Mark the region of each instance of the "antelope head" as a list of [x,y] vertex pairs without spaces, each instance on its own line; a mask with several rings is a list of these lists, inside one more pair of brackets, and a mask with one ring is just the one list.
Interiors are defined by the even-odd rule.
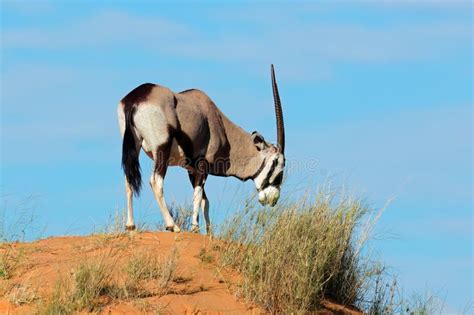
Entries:
[[265,141],[262,135],[255,131],[251,135],[254,144],[261,155],[263,162],[254,179],[258,195],[259,202],[263,205],[269,205],[274,206],[277,202],[280,196],[280,191],[283,178],[283,173],[285,165],[284,149],[285,145],[285,138],[283,114],[273,65],[271,67],[271,76],[276,118],[277,136],[277,145]]

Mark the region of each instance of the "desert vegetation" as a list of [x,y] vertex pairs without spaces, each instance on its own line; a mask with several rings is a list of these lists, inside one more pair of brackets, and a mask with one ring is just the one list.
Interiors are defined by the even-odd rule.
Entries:
[[394,277],[387,273],[384,264],[371,255],[371,249],[368,245],[373,228],[384,209],[373,209],[361,199],[339,193],[321,190],[314,194],[309,194],[296,201],[281,202],[277,207],[260,207],[250,201],[221,227],[219,236],[220,266],[236,269],[244,278],[235,289],[237,294],[275,314],[285,313],[302,314],[313,313],[322,308],[329,301],[369,314],[432,314],[442,311],[442,303],[433,295],[404,297]]
[[77,311],[85,311],[89,312],[98,311],[105,305],[115,300],[131,300],[149,296],[163,296],[171,290],[171,284],[174,279],[176,270],[177,253],[174,249],[167,258],[159,258],[143,251],[136,253],[123,264],[118,264],[115,256],[110,254],[92,258],[79,264],[67,278],[61,277],[56,282],[51,296],[43,301],[40,305],[38,314],[70,314]]
[[306,313],[320,309],[325,298],[344,305],[361,307],[360,301],[369,300],[368,280],[380,275],[380,269],[362,254],[369,233],[379,214],[366,206],[360,200],[319,192],[315,196],[303,198],[297,202],[287,202],[273,208],[254,207],[251,202],[234,216],[221,230],[222,245],[220,262],[224,266],[235,268],[243,275],[243,281],[236,290],[240,295],[262,306],[271,313]]
[[15,257],[13,257],[11,249],[7,247],[0,255],[0,278],[4,279],[8,279],[11,275],[15,262]]
[[[140,312],[150,311],[168,313],[167,308],[180,299],[192,300],[195,306],[185,311],[198,311],[204,308],[198,301],[200,293],[212,294],[212,286],[221,288],[243,310],[255,312],[305,314],[326,310],[334,313],[403,314],[430,314],[442,312],[440,300],[430,295],[422,295],[406,298],[394,278],[389,276],[384,265],[371,255],[370,240],[372,230],[384,209],[372,209],[363,200],[339,193],[321,190],[294,201],[282,201],[275,207],[261,207],[252,199],[242,203],[242,207],[215,229],[215,234],[211,237],[186,233],[148,232],[142,228],[132,234],[124,233],[124,215],[117,211],[105,226],[96,229],[92,236],[66,238],[61,243],[59,237],[33,243],[4,242],[0,250],[0,283],[5,300],[18,307],[26,306],[35,314],[71,314],[79,312],[99,312],[125,306],[132,310]],[[185,229],[190,227],[190,211],[188,207],[173,207],[173,216]],[[43,273],[58,273],[44,286]]]

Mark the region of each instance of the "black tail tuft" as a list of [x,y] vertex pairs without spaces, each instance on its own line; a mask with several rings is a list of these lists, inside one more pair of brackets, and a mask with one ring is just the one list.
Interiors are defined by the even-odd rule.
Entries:
[[141,175],[139,161],[139,156],[140,148],[137,144],[133,129],[133,115],[135,107],[133,107],[125,110],[125,116],[126,124],[124,136],[123,140],[122,153],[122,167],[126,176],[128,182],[132,187],[133,191],[136,197],[140,194],[141,186]]

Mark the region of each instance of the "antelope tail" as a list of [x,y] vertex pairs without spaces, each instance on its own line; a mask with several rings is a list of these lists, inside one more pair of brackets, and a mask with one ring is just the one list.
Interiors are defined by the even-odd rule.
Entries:
[[122,167],[126,176],[127,181],[131,186],[136,197],[140,194],[141,184],[141,174],[139,162],[139,154],[141,146],[137,145],[137,138],[134,132],[134,128],[133,115],[135,111],[135,107],[133,106],[130,108],[125,108],[125,130],[123,139],[122,152]]

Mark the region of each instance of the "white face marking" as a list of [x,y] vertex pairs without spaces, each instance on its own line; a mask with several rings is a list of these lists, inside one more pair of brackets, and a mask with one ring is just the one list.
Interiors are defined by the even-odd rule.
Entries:
[[255,177],[254,181],[257,189],[261,189],[265,179],[266,179],[272,167],[273,162],[273,158],[271,158],[266,160],[265,165],[257,177]]
[[281,182],[274,182],[276,178],[282,174],[284,167],[284,156],[280,153],[273,153],[268,157],[262,170],[254,180],[256,187],[259,192],[259,199],[260,203],[265,204],[275,205],[280,195],[280,186]]
[[280,190],[277,188],[273,186],[269,186],[259,192],[259,202],[263,205],[270,204],[268,205],[274,206],[277,202],[280,196]]
[[[271,184],[279,174],[283,171],[284,167],[284,156],[280,153],[275,153],[266,159],[265,165],[257,177],[255,177],[254,181],[257,189],[263,189],[262,185],[265,183],[266,179],[268,179],[268,183]],[[275,163],[275,166],[272,165]]]
[[283,172],[284,166],[284,158],[282,154],[277,154],[276,159],[277,157],[277,163],[273,172],[271,175],[270,180],[269,182],[272,183],[274,182],[277,176],[279,176],[279,174]]

